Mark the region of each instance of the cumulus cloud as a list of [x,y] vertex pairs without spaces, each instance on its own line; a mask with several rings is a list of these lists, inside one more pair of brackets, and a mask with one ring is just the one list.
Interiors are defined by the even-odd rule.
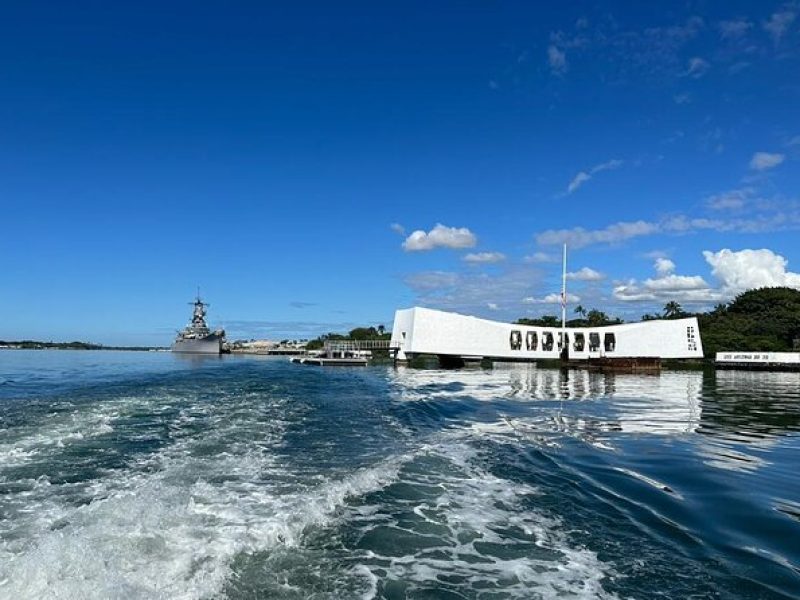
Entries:
[[548,63],[552,72],[557,75],[562,75],[567,71],[568,66],[565,52],[552,44],[548,48],[547,55],[548,59]]
[[574,272],[570,272],[566,274],[567,279],[579,281],[599,281],[604,279],[605,275],[588,267],[584,267],[579,270]]
[[390,229],[394,232],[400,235],[405,235],[406,231],[405,232],[405,227],[398,223],[394,223],[390,224]]
[[618,300],[625,302],[652,302],[673,300],[688,303],[703,303],[712,301],[720,297],[719,293],[711,288],[707,282],[699,275],[692,276],[678,275],[674,273],[676,267],[673,261],[660,257],[655,260],[654,266],[657,276],[640,282],[633,279],[621,284],[617,284],[613,289],[613,296]]
[[716,253],[709,251],[702,252],[704,257],[712,269],[712,273],[720,282],[730,295],[752,288],[786,286],[800,289],[800,274],[788,271],[788,261],[783,256],[779,255],[768,249],[747,249],[736,252],[729,249],[723,249]]
[[751,159],[749,165],[751,169],[758,171],[764,171],[775,167],[781,164],[785,160],[785,155],[780,153],[756,152]]
[[654,264],[654,267],[657,273],[661,276],[665,276],[675,271],[676,266],[674,262],[664,257],[657,257]]
[[686,69],[685,75],[694,78],[699,78],[706,74],[710,67],[710,65],[707,61],[700,57],[693,57],[688,62],[687,71]]
[[789,28],[796,18],[796,14],[793,9],[786,8],[772,14],[769,20],[763,23],[763,27],[770,35],[777,46],[781,40]]
[[487,308],[490,310],[495,311],[499,310],[499,305],[495,303],[491,302],[490,302],[488,303],[487,304]]
[[575,175],[568,185],[567,194],[571,194],[592,178],[596,174],[604,171],[616,169],[620,167],[624,164],[624,161],[617,159],[614,159],[598,164],[592,167],[587,171],[581,171]]
[[405,251],[426,251],[438,248],[443,248],[460,249],[474,247],[477,242],[477,237],[467,228],[463,228],[448,227],[438,223],[431,231],[416,230],[409,235],[403,243],[402,246]]
[[[561,304],[561,293],[552,293],[542,297],[525,297],[522,301],[523,304]],[[577,303],[581,301],[580,297],[573,294],[567,293],[567,303]]]
[[788,260],[768,249],[735,251],[724,249],[717,252],[704,251],[703,255],[719,285],[711,287],[701,275],[686,276],[674,274],[675,264],[667,259],[657,259],[654,266],[658,276],[639,282],[634,279],[616,285],[613,290],[613,297],[624,302],[661,302],[673,300],[685,303],[709,303],[729,300],[744,291],[757,288],[785,286],[800,289],[800,274],[788,271]]
[[645,280],[644,285],[645,289],[655,292],[664,292],[668,293],[695,290],[708,290],[709,284],[704,280],[702,276],[686,276],[669,273],[658,277]]
[[490,264],[504,261],[506,257],[503,253],[497,252],[481,252],[479,253],[472,253],[468,254],[463,257],[463,261],[473,264]]

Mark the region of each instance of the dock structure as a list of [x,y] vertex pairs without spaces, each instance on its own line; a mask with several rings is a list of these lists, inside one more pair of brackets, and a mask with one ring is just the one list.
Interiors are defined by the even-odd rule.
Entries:
[[721,369],[762,370],[779,371],[777,370],[800,371],[800,352],[756,352],[739,351],[735,352],[716,352],[715,367]]
[[300,364],[319,366],[367,366],[372,355],[372,350],[384,349],[388,350],[390,346],[390,340],[367,340],[338,339],[334,340],[326,340],[322,350],[318,352],[312,351],[303,357],[292,358],[292,362]]
[[364,340],[343,339],[339,340],[325,340],[323,346],[325,351],[334,353],[345,352],[370,351],[379,349],[388,350],[390,347],[390,340]]
[[703,351],[697,319],[693,317],[673,320],[656,320],[599,327],[542,327],[500,322],[426,308],[415,307],[409,309],[399,310],[395,313],[390,350],[398,362],[408,361],[419,355],[436,355],[443,366],[459,366],[466,363],[485,359],[514,362],[534,362],[538,360],[560,360],[567,365],[594,366],[600,368],[646,369],[660,368],[661,359],[680,359],[703,358]]

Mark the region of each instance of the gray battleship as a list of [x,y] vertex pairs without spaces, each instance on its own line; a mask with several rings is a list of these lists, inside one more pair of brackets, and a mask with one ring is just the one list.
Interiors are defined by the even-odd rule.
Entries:
[[223,345],[225,341],[225,331],[221,329],[211,331],[205,321],[206,311],[204,307],[208,306],[198,295],[193,303],[193,313],[191,321],[183,330],[179,331],[175,340],[171,347],[172,352],[203,354],[219,354],[223,352]]

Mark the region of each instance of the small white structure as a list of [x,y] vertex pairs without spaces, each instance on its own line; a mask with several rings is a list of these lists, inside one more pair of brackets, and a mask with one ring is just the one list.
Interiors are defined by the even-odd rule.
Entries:
[[767,369],[800,369],[800,352],[716,352],[715,363],[717,367],[724,368]]
[[[419,354],[438,355],[440,359],[477,360],[484,358],[514,361],[534,361],[540,359],[557,359],[561,357],[562,328],[531,326],[505,323],[420,307],[396,311],[392,332],[391,347],[400,361],[408,360]],[[597,327],[564,328],[570,360],[639,359],[664,359],[703,358],[703,351],[697,319],[693,317],[673,320],[654,320],[635,323]]]

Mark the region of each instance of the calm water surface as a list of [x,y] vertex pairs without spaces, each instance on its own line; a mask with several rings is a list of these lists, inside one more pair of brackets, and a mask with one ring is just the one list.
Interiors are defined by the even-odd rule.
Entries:
[[668,372],[653,376],[556,371],[521,365],[458,371],[397,369],[387,367],[323,369],[293,365],[283,360],[232,357],[194,361],[163,353],[0,351],[0,598],[691,598],[800,598],[800,373]]

